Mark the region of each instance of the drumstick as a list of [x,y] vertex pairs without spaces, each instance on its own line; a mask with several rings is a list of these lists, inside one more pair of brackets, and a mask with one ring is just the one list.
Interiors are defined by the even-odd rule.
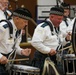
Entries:
[[62,51],[68,48],[71,48],[72,46],[73,45],[66,47],[59,50],[57,51]]
[[25,58],[23,59],[13,59],[15,60],[11,59],[13,60],[8,60],[9,62],[14,61],[20,61],[29,60],[29,58]]

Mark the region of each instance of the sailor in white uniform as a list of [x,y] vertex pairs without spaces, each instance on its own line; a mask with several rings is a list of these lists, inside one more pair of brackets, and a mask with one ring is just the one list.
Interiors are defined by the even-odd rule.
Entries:
[[[33,44],[31,45],[37,49],[35,53],[33,62],[33,66],[40,68],[41,72],[40,71],[40,75],[42,75],[42,72],[44,63],[46,56],[47,58],[49,54],[49,56],[51,59],[51,60],[55,62],[56,65],[56,51],[59,45],[67,43],[66,42],[65,38],[63,38],[63,36],[61,32],[60,33],[59,25],[61,22],[63,18],[63,16],[64,10],[59,7],[52,7],[50,11],[49,19],[45,20],[48,22],[45,22],[45,21],[41,23],[36,27],[32,40],[31,44]],[[52,75],[54,75],[53,73]]]
[[71,19],[69,18],[70,10],[70,5],[66,3],[62,2],[61,4],[61,8],[62,6],[64,10],[64,16],[63,20],[60,24],[60,28],[64,35],[65,37],[67,33],[67,29],[71,22]]
[[31,54],[31,49],[28,48],[24,49],[20,48],[19,43],[20,45],[21,37],[22,34],[21,29],[22,29],[26,26],[28,25],[28,18],[31,18],[31,14],[30,14],[29,10],[28,10],[24,8],[20,8],[16,9],[13,13],[12,19],[11,20],[7,22],[7,20],[2,21],[0,24],[0,75],[8,75],[5,69],[6,69],[5,66],[6,63],[7,65],[8,61],[8,57],[13,50],[16,50],[17,54],[28,56],[29,56],[30,52]]

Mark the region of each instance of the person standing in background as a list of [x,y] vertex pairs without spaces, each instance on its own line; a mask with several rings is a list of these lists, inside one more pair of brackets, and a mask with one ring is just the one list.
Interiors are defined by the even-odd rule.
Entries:
[[4,19],[8,19],[9,17],[12,13],[8,10],[9,2],[8,0],[0,0],[0,20]]
[[[64,9],[64,16],[63,20],[60,24],[60,28],[65,38],[67,34],[71,36],[71,33],[69,33],[68,34],[67,29],[71,23],[71,19],[69,18],[70,14],[70,5],[64,2],[62,2],[60,6]],[[64,48],[71,45],[71,44],[70,40],[65,46],[62,46],[62,48]],[[65,50],[64,49],[63,54],[68,54],[69,50],[68,52],[69,48]]]
[[62,2],[60,6],[64,9],[64,15],[63,20],[60,24],[60,28],[62,31],[64,35],[65,37],[67,33],[67,31],[66,31],[68,26],[70,25],[71,21],[70,16],[69,18],[70,14],[70,5],[66,3]]

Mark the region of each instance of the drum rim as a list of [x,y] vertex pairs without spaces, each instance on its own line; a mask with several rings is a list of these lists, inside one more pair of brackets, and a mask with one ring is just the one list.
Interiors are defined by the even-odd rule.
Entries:
[[[30,72],[40,72],[40,69],[36,67],[25,65],[14,64],[12,67],[12,69],[16,70],[17,72],[17,70]],[[25,70],[21,67],[28,67],[28,69],[26,68]]]
[[76,46],[75,40],[75,36],[76,32],[75,33],[76,27],[76,17],[73,25],[72,34],[72,41],[71,39],[72,43],[72,47],[75,54],[76,56],[76,50],[75,46]]

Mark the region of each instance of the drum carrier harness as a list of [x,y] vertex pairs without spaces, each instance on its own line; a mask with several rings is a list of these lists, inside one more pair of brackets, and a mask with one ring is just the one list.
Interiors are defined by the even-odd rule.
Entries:
[[2,22],[6,22],[9,28],[10,39],[11,37],[12,39],[13,32],[13,28],[12,23],[8,20],[1,20],[0,23]]
[[[51,32],[52,35],[54,35],[53,33],[54,29],[53,31],[53,27],[51,23],[52,22],[50,22],[46,20],[42,22],[46,23],[45,24],[49,25]],[[59,33],[60,29],[58,26],[58,31]],[[57,33],[57,32],[56,31],[56,33]]]

